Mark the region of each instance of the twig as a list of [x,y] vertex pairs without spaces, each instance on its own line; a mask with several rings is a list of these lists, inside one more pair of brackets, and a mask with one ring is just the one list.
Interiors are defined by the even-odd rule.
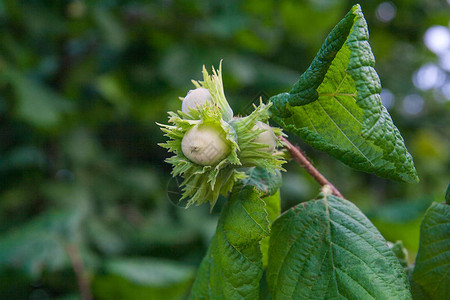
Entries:
[[73,244],[66,245],[66,250],[68,254],[70,260],[75,274],[77,279],[82,300],[91,300],[93,299],[88,278],[85,271],[83,262],[77,246]]
[[282,142],[286,144],[289,151],[293,159],[299,163],[319,184],[323,186],[328,185],[330,186],[334,195],[339,197],[344,198],[337,188],[326,179],[311,163],[302,153],[299,148],[292,145],[285,137],[281,137]]

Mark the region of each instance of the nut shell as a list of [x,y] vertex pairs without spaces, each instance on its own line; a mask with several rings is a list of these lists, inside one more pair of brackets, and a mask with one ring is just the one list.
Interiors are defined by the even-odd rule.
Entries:
[[215,165],[228,156],[231,150],[230,146],[225,138],[223,130],[219,127],[206,124],[199,124],[190,129],[183,138],[181,144],[183,153],[188,159],[197,164],[207,166]]
[[262,129],[260,130],[265,130],[265,131],[261,133],[258,137],[253,140],[253,142],[268,145],[268,147],[261,148],[261,150],[271,153],[275,150],[277,141],[277,138],[272,128],[268,125],[262,122],[258,121],[252,129],[253,130]]
[[205,88],[196,88],[198,89],[191,90],[188,92],[182,103],[182,112],[189,114],[190,110],[193,110],[197,109],[197,106],[203,105],[210,101],[212,101],[212,98],[210,92]]

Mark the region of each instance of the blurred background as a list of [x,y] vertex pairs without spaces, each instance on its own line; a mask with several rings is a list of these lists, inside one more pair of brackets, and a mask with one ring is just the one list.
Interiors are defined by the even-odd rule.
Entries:
[[[291,0],[209,1],[163,0],[159,1],[28,1],[2,0],[0,7],[0,299],[71,299],[88,298],[89,288],[95,299],[184,299],[215,229],[218,214],[225,200],[221,198],[211,214],[207,205],[185,209],[177,205],[177,184],[170,176],[171,167],[163,161],[170,155],[156,144],[166,140],[155,122],[167,123],[167,111],[181,109],[180,99],[192,86],[190,79],[200,80],[203,63],[209,69],[223,59],[225,93],[236,114],[246,115],[252,102],[288,90],[309,65],[328,33],[356,2],[323,0],[295,1]],[[382,99],[400,130],[414,159],[421,182],[417,184],[397,183],[356,171],[306,145],[291,134],[289,139],[303,148],[319,170],[349,199],[361,208],[389,241],[403,240],[413,262],[417,251],[421,216],[432,201],[442,201],[450,176],[450,56],[449,1],[440,0],[401,0],[397,1],[360,1],[369,26],[371,44],[377,61],[376,68],[383,84]],[[298,166],[291,162],[283,175],[282,204],[283,209],[316,196],[320,187]]]

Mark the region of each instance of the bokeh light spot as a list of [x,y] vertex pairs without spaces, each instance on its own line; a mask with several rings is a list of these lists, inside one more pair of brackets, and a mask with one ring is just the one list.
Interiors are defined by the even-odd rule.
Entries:
[[[442,94],[444,97],[444,99],[442,100],[449,101],[450,101],[450,82],[448,82],[442,86],[441,89]],[[439,99],[438,97],[437,99]]]
[[446,76],[445,72],[441,70],[438,66],[432,63],[430,63],[422,66],[413,76],[413,82],[416,87],[422,90],[427,90],[433,88],[437,88],[443,85],[445,81]]
[[381,2],[383,3],[379,4],[376,10],[376,16],[379,21],[386,23],[392,21],[396,15],[396,9],[395,5],[391,2]]
[[450,72],[450,49],[444,52],[439,55],[439,63],[441,68],[445,70]]
[[420,113],[423,109],[424,104],[424,100],[420,95],[414,94],[410,94],[412,95],[407,95],[403,100],[403,111],[410,115],[416,115]]
[[437,54],[443,53],[450,48],[450,33],[449,29],[443,26],[437,25],[429,28],[426,32],[424,36],[424,41],[426,46],[432,51]]

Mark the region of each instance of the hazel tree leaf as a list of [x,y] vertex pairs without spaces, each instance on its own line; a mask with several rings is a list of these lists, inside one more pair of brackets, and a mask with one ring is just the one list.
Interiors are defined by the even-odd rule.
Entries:
[[38,127],[44,129],[54,128],[61,124],[64,114],[72,111],[74,107],[72,103],[57,93],[45,86],[28,78],[17,71],[8,67],[3,74],[10,83],[14,90],[17,102],[16,107],[16,113],[17,117]]
[[[276,193],[273,195],[262,198],[263,200],[266,204],[266,208],[265,208],[267,212],[269,221],[271,225],[277,218],[278,218],[281,212],[280,193],[279,188]],[[268,261],[268,252],[270,240],[270,236],[267,236],[261,240],[261,248],[263,264],[264,267],[267,267]]]
[[22,270],[32,277],[37,278],[45,271],[51,271],[60,270],[70,264],[66,252],[66,245],[70,242],[77,242],[77,233],[84,216],[84,212],[75,210],[69,211],[56,211],[49,211],[33,219],[33,220],[19,228],[15,228],[0,238],[0,268],[12,268]]
[[281,205],[280,200],[281,202],[280,190],[278,189],[275,194],[262,198],[266,205],[265,210],[267,211],[268,217],[269,222],[272,223],[280,216],[281,210]]
[[[412,278],[412,274],[409,275],[409,280],[411,288],[411,293],[413,297],[413,300],[427,300],[431,299],[431,298],[419,284],[415,282]],[[412,272],[413,271],[409,272],[412,273]]]
[[407,277],[402,267],[382,236],[359,209],[350,202],[332,195],[330,189],[324,189],[317,199],[302,203],[286,212],[273,223],[269,252],[269,262],[267,270],[267,278],[273,299],[411,299]]
[[103,272],[95,277],[93,281],[93,292],[96,299],[140,299],[157,300],[162,299],[173,300],[182,299],[187,293],[195,275],[195,271],[192,267],[175,262],[158,259],[156,260],[141,258],[116,258],[106,262]]
[[280,170],[275,170],[272,172],[259,166],[249,168],[246,172],[247,177],[242,180],[244,185],[250,185],[254,186],[263,193],[264,196],[268,196],[273,195],[278,191],[281,186],[282,182],[282,178]]
[[269,222],[264,202],[260,199],[259,194],[253,186],[235,186],[229,200],[221,214],[216,231],[206,255],[201,264],[190,295],[190,299],[259,299],[259,283],[263,273],[262,256],[260,248],[260,241],[269,234]]
[[374,68],[375,60],[368,41],[369,37],[367,25],[359,5],[355,5],[330,33],[310,66],[288,93],[284,93],[271,97],[273,118],[285,129],[294,133],[314,148],[325,152],[357,170],[373,173],[380,177],[407,182],[417,182],[418,178],[411,155],[407,151],[402,137],[380,99],[381,82]]
[[415,283],[419,284],[424,291],[429,295],[431,299],[446,299],[450,293],[450,206],[444,203],[440,203],[434,202],[427,211],[421,224],[419,249],[416,260],[415,266],[412,277]]
[[387,243],[389,247],[397,258],[398,259],[400,264],[405,268],[405,271],[407,271],[408,267],[408,252],[406,248],[404,246],[402,241],[396,241],[395,243],[389,242],[387,242]]

